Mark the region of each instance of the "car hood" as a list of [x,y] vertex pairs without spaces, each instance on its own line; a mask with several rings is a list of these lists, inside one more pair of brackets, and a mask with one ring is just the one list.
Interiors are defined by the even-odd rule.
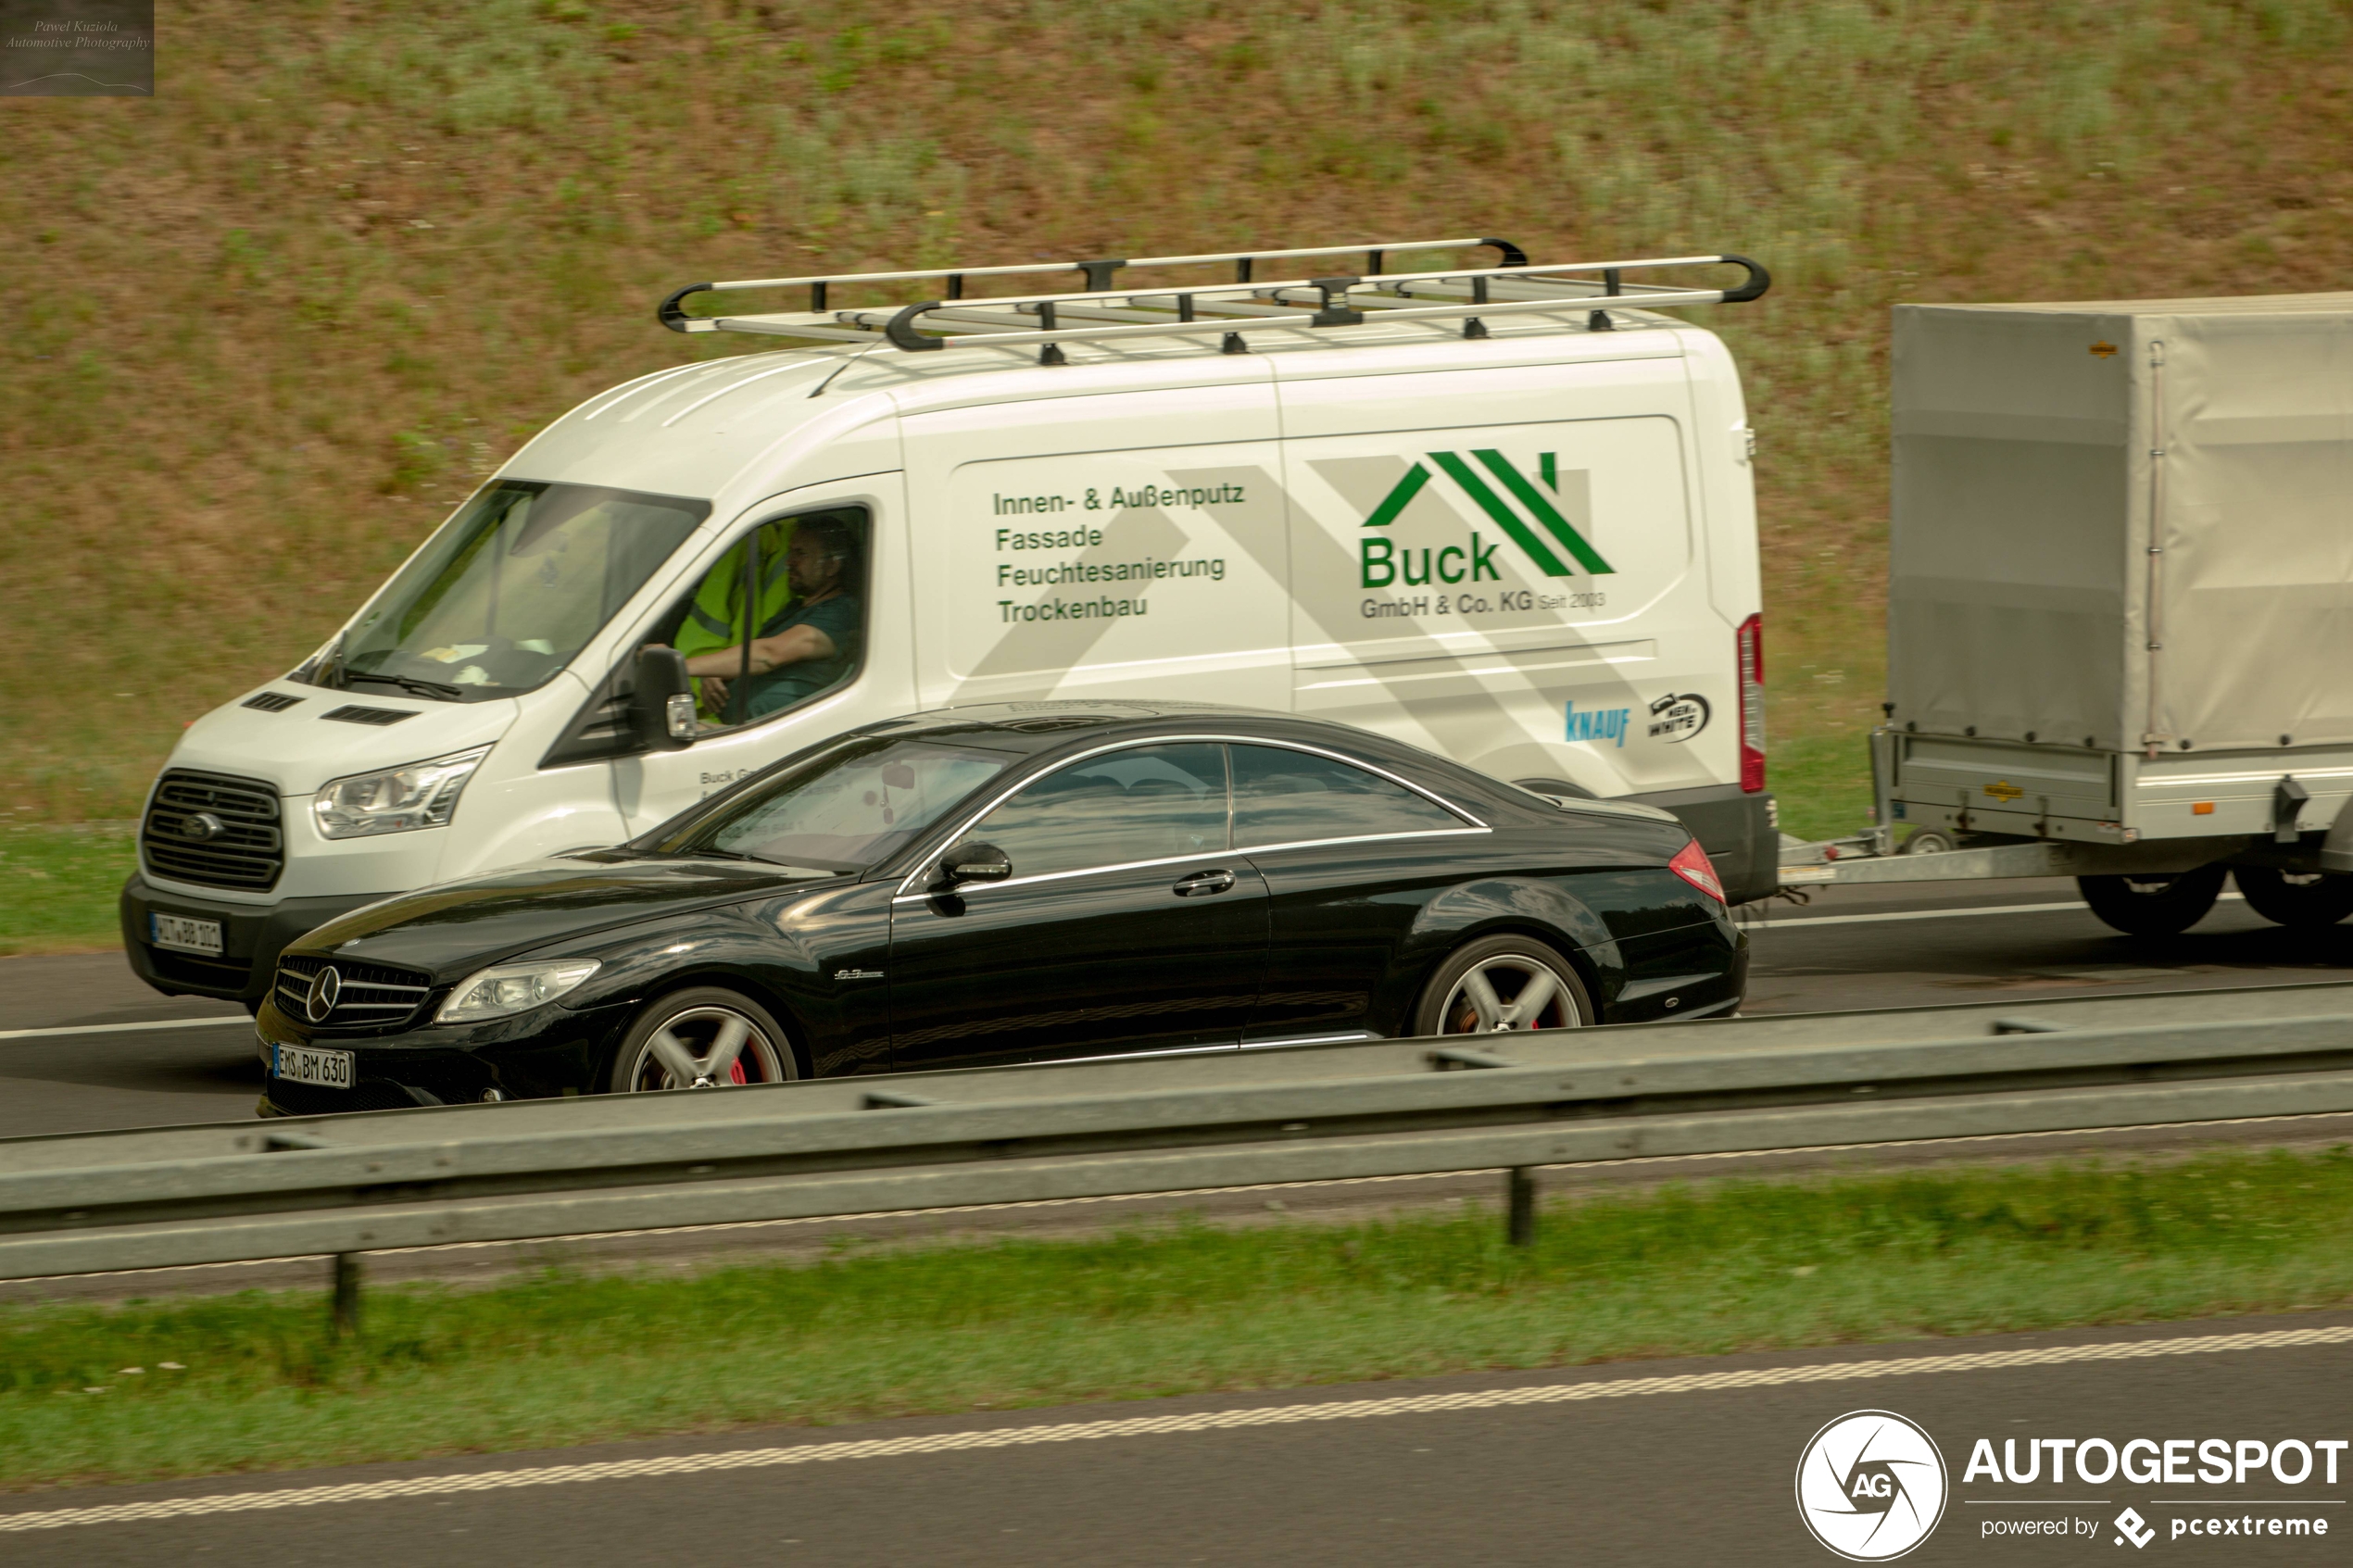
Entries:
[[438,980],[454,980],[475,969],[556,941],[700,908],[718,907],[785,889],[838,881],[838,873],[805,868],[723,860],[622,859],[607,853],[592,859],[567,858],[419,890],[362,908],[306,935],[289,951],[429,971]]

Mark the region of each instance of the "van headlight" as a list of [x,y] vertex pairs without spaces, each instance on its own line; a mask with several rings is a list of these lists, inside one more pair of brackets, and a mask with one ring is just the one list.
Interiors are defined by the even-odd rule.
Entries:
[[312,809],[320,832],[328,839],[352,838],[446,825],[450,821],[463,787],[492,747],[487,746],[389,770],[334,780],[317,792]]
[[523,1011],[558,998],[576,988],[601,967],[598,960],[574,959],[520,963],[491,968],[471,975],[457,987],[435,1015],[435,1022],[467,1022],[501,1017]]

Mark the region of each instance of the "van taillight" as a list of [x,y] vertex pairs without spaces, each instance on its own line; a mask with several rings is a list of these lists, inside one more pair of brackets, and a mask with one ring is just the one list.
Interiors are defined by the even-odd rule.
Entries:
[[1726,897],[1720,879],[1700,843],[1695,839],[1689,843],[1669,860],[1668,869],[1687,882],[1720,903],[1725,902]]
[[1761,613],[1748,617],[1736,631],[1736,646],[1739,683],[1739,751],[1741,788],[1747,793],[1758,793],[1766,788],[1765,698]]

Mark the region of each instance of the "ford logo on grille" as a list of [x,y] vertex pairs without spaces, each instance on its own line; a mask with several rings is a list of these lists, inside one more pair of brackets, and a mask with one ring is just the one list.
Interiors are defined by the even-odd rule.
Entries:
[[312,979],[306,999],[305,1013],[309,1022],[316,1023],[324,1022],[333,1012],[338,1001],[342,983],[338,970],[330,966],[321,969]]
[[226,832],[226,825],[220,817],[208,812],[196,812],[184,818],[178,828],[180,837],[192,842],[207,842]]

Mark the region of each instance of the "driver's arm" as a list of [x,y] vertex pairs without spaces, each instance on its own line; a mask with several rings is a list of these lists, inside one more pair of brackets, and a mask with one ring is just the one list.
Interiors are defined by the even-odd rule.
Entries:
[[[753,674],[763,673],[786,664],[833,657],[837,647],[831,635],[815,626],[804,624],[788,628],[774,636],[752,641],[749,669]],[[745,668],[741,645],[694,655],[686,661],[688,673],[699,677],[736,677]]]

